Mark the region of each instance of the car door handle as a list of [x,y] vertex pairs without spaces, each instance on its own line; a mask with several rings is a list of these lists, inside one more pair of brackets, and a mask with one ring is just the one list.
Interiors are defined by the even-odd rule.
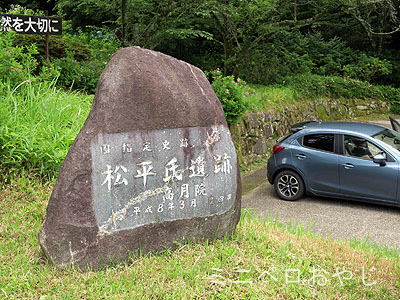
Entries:
[[342,165],[345,169],[350,169],[354,168],[354,165],[349,163],[346,163]]
[[306,155],[302,154],[296,154],[295,156],[300,160],[304,160],[306,157]]

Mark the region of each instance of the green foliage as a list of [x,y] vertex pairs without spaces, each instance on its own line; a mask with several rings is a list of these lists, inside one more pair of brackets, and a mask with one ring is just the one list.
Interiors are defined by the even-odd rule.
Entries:
[[384,75],[391,74],[392,70],[391,64],[388,60],[379,58],[373,54],[352,49],[344,42],[339,37],[335,37],[329,40],[324,39],[323,35],[319,32],[313,32],[304,36],[305,42],[304,49],[308,54],[314,64],[313,73],[315,74],[329,76],[341,76],[369,82]]
[[70,88],[76,90],[86,91],[90,93],[95,93],[97,83],[106,62],[103,63],[97,60],[78,61],[74,58],[73,54],[70,54],[66,57],[62,58],[52,61],[51,66],[56,69],[60,70],[60,76],[58,79],[57,85],[66,89]]
[[[19,35],[12,32],[2,32],[0,42],[1,49],[0,52],[0,83],[9,81],[12,86],[18,85],[22,81],[36,76],[38,80],[51,82],[54,78],[58,78],[57,86],[64,89],[73,89],[85,91],[91,93],[95,92],[98,80],[104,68],[110,59],[112,54],[118,50],[120,43],[112,33],[104,33],[93,27],[91,32],[85,32],[79,31],[74,35],[70,35],[66,34],[61,37],[50,36],[49,48],[50,60],[48,61],[44,59],[45,54],[44,37],[37,35]],[[41,70],[46,70],[46,72],[41,72]]]
[[[66,36],[60,40],[66,43],[65,57],[53,58],[49,61],[42,60],[37,49],[36,42],[20,43],[30,39],[17,39],[17,35],[12,32],[2,32],[0,40],[0,166],[1,173],[0,177],[18,170],[25,170],[41,176],[50,178],[56,175],[72,142],[76,136],[88,114],[91,102],[90,97],[72,93],[65,93],[57,89],[56,85],[65,88],[77,88],[94,92],[100,74],[115,49],[115,40],[97,41],[93,38],[89,43],[85,38]],[[88,49],[85,42],[92,47],[91,51],[82,56],[80,49]],[[90,54],[90,59],[85,58]],[[79,62],[76,58],[83,59]]]
[[87,92],[91,93],[95,92],[98,80],[104,68],[109,61],[113,53],[117,51],[120,46],[119,42],[112,33],[104,33],[98,29],[93,28],[91,32],[86,32],[78,31],[78,33],[72,36],[68,35],[68,39],[71,45],[82,45],[90,50],[89,55],[83,58],[77,48],[70,47],[71,50],[66,50],[66,56],[58,59],[52,59],[51,63],[54,67],[59,69],[61,74],[58,81],[58,86],[65,88],[69,88],[87,91]]
[[[208,0],[204,1],[136,0],[123,1],[59,0],[58,6],[72,22],[73,29],[84,28],[88,25],[102,26],[106,25],[114,30],[122,38],[122,23],[124,19],[127,44],[158,50],[198,66],[206,70],[212,70],[217,65],[223,64],[223,75],[234,75],[252,83],[271,84],[280,82],[288,75],[309,73],[328,76],[343,76],[370,82],[386,82],[393,83],[392,78],[400,77],[400,71],[396,74],[395,62],[379,55],[388,47],[392,35],[386,33],[398,27],[397,15],[399,10],[388,2],[336,1],[299,0],[295,1],[226,1]],[[126,9],[122,9],[122,3],[126,3]]]
[[287,86],[277,85],[279,84],[264,86],[266,85],[248,84],[249,87],[245,93],[250,107],[257,111],[262,111],[269,110],[276,107],[281,107],[282,105],[286,105],[291,104],[298,100],[298,94],[291,88]]
[[15,32],[2,32],[0,35],[0,86],[6,84],[14,86],[25,80],[29,80],[33,71],[37,68],[38,64],[35,56],[38,52],[35,44],[27,45],[23,47],[14,47],[13,42],[16,36]]
[[400,102],[394,102],[396,103],[392,104],[390,111],[395,114],[400,115]]
[[[51,59],[67,57],[67,53],[73,53],[75,58],[80,61],[83,60],[87,60],[91,58],[91,52],[88,47],[88,46],[78,40],[67,35],[60,36],[49,36],[49,56]],[[14,39],[13,44],[15,47],[19,47],[23,48],[29,45],[36,44],[38,51],[37,59],[42,60],[45,56],[45,36],[41,35],[28,35],[18,34]]]
[[55,84],[54,83],[60,75],[60,69],[48,62],[42,61],[37,48],[36,43],[21,45],[16,45],[15,40],[19,37],[13,32],[4,32],[0,34],[0,88],[7,89],[13,89],[22,84],[31,82]]
[[398,66],[400,59],[394,55],[390,60],[383,55],[389,48],[395,53],[398,48],[398,35],[389,32],[398,29],[398,3],[390,1],[358,1],[332,0],[326,1],[308,0],[286,1],[270,1],[238,0],[228,1],[206,0],[202,1],[140,0],[111,1],[95,0],[58,0],[57,5],[71,26],[69,30],[86,29],[90,26],[106,26],[122,39],[122,33],[126,31],[125,40],[127,45],[137,45],[142,47],[161,51],[194,64],[206,70],[212,70],[217,65],[223,65],[223,75],[233,75],[253,83],[270,84],[282,82],[283,78],[290,75],[309,73],[327,76],[343,76],[370,82],[398,84],[400,75]]
[[90,99],[86,96],[79,96],[72,93],[64,93],[55,88],[57,81],[60,76],[61,67],[51,62],[44,62],[40,65],[36,43],[14,46],[16,34],[12,32],[1,32],[0,37],[0,152],[0,163],[1,177],[13,170],[26,170],[42,176],[51,177],[56,175],[67,152],[69,147],[85,120],[90,106]]
[[390,62],[392,71],[389,74],[385,74],[380,77],[381,78],[377,78],[373,81],[375,82],[383,84],[390,84],[397,87],[400,87],[400,51],[393,49],[386,51],[379,56],[379,58],[383,60],[387,60]]
[[44,13],[36,9],[30,9],[24,6],[22,6],[18,4],[11,4],[9,9],[4,13],[9,14],[13,14],[32,15],[41,15]]
[[384,75],[388,75],[392,73],[392,65],[388,60],[384,59],[383,60],[376,57],[370,56],[364,53],[358,53],[358,59],[352,63],[347,65],[343,65],[343,76],[363,80],[369,82],[371,82],[374,78],[383,76]]
[[[321,32],[315,31],[304,35],[300,34],[297,35],[297,40],[299,40],[302,46],[303,51],[308,55],[313,64],[312,73],[327,76],[343,76],[343,66],[348,65],[350,69],[352,64],[357,61],[359,53],[348,47],[340,38],[336,36],[330,39],[325,39]],[[351,78],[361,79],[357,77],[353,77]]]
[[[142,47],[150,49],[163,50],[163,52],[171,54],[181,54],[179,49],[174,49],[178,52],[172,51],[176,43],[178,43],[187,49],[189,46],[192,50],[197,41],[213,40],[214,36],[209,30],[210,26],[207,18],[204,17],[204,8],[208,5],[207,1],[203,3],[199,1],[189,1],[149,0],[145,1],[139,0],[131,0],[127,2],[126,17],[126,38],[128,45],[138,45]],[[122,19],[117,20],[121,25]]]
[[392,73],[392,62],[367,53],[352,49],[345,44],[340,38],[335,37],[327,41],[320,32],[317,31],[305,34],[298,32],[283,32],[271,35],[269,39],[263,43],[261,43],[251,51],[247,53],[246,57],[240,63],[239,75],[249,82],[265,84],[281,83],[285,77],[300,74],[315,74],[325,76],[339,76],[371,82],[376,81]]
[[76,136],[88,114],[91,102],[89,97],[71,93],[63,93],[55,88],[55,83],[41,82],[32,77],[32,80],[24,81],[14,88],[8,85],[0,88],[0,164],[0,168],[3,175],[14,169],[19,170],[26,170],[35,174],[49,178],[56,176],[59,169],[71,144]]
[[22,81],[24,77],[24,68],[19,61],[22,56],[22,49],[12,47],[12,40],[15,33],[2,33],[0,36],[0,83],[8,82],[11,84]]
[[79,28],[84,28],[89,25],[90,26],[102,26],[107,25],[109,26],[116,22],[119,14],[119,7],[120,1],[114,0],[57,0],[56,6],[60,12],[64,15],[65,19],[70,20],[74,29]]
[[239,121],[240,117],[244,114],[248,107],[243,94],[245,91],[245,82],[239,79],[235,81],[234,77],[230,76],[224,77],[219,69],[212,72],[212,77],[213,79],[212,86],[216,94],[222,105],[225,115],[228,124],[233,124]]
[[259,44],[247,53],[245,57],[239,63],[239,75],[248,82],[264,84],[271,84],[282,81],[285,76],[296,74],[310,73],[315,64],[305,48],[307,43],[304,36],[299,33],[283,32],[272,34],[267,41]]
[[297,75],[286,77],[283,84],[295,91],[300,99],[314,99],[320,97],[358,99],[372,99],[389,101],[390,103],[400,102],[400,89],[395,88],[388,86],[373,85],[367,82],[363,81],[335,76],[305,75]]

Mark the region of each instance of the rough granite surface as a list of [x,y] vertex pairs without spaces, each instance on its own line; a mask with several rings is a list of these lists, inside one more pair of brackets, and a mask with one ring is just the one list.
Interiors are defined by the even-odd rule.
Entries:
[[137,47],[128,47],[120,50],[113,56],[100,78],[90,113],[83,127],[69,150],[61,169],[47,208],[45,220],[39,234],[41,248],[50,261],[62,269],[70,265],[86,270],[96,270],[117,262],[127,261],[134,255],[160,251],[165,248],[174,248],[176,241],[194,240],[199,241],[210,239],[221,238],[233,232],[240,218],[241,198],[241,185],[237,159],[234,163],[235,169],[236,195],[231,208],[223,213],[204,217],[193,217],[165,222],[147,224],[130,229],[117,230],[106,234],[100,232],[96,219],[92,186],[92,159],[91,146],[99,135],[145,131],[201,127],[211,128],[218,126],[228,128],[221,105],[208,81],[201,70],[189,64],[158,52],[148,50]]

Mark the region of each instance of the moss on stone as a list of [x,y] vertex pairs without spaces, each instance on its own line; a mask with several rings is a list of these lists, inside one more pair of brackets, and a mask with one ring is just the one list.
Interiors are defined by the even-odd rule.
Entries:
[[329,119],[329,117],[325,109],[322,105],[321,105],[317,107],[317,118],[323,121],[328,121]]

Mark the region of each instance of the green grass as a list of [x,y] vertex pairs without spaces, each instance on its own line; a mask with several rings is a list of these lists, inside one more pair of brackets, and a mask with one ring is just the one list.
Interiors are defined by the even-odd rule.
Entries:
[[24,81],[16,87],[4,86],[0,90],[0,179],[11,172],[24,169],[42,176],[53,177],[57,174],[70,146],[83,124],[91,107],[92,97],[74,92],[64,92],[55,88],[53,84]]
[[268,86],[255,84],[249,84],[247,91],[245,95],[249,103],[250,109],[256,111],[262,111],[281,106],[293,103],[297,100],[297,96],[296,92],[289,87],[282,86],[278,85],[272,85]]
[[286,78],[282,83],[268,86],[249,84],[247,86],[247,91],[245,95],[250,107],[250,111],[261,111],[270,109],[272,107],[277,107],[290,104],[296,101],[305,101],[319,98],[338,99],[355,99],[387,101],[393,105],[393,112],[397,113],[400,101],[400,89],[389,86],[373,85],[367,82],[346,78],[334,76],[323,76],[307,74],[302,74]]
[[[91,96],[57,90],[53,85],[24,82],[14,89],[4,87],[0,94],[0,176],[8,180],[0,183],[0,299],[311,299],[400,299],[400,261],[398,251],[392,248],[378,246],[366,240],[334,241],[309,234],[312,223],[307,229],[295,224],[282,224],[272,217],[267,220],[260,220],[245,211],[234,235],[229,239],[197,244],[180,244],[177,251],[168,251],[133,259],[128,263],[111,267],[103,271],[82,273],[72,268],[62,271],[49,264],[41,255],[37,236],[45,216],[45,209],[53,187],[55,176],[71,144],[87,116],[92,100]],[[254,110],[290,103],[296,99],[295,93],[288,88],[253,86],[247,95],[259,104]],[[344,271],[351,272],[353,277],[341,283],[337,274]],[[378,281],[373,286],[363,286],[362,267],[367,271],[367,282]],[[313,272],[318,276],[314,279],[327,280],[326,284],[313,283]],[[289,283],[296,278],[297,270],[300,275],[300,282]]]
[[[37,236],[45,216],[45,208],[54,184],[42,183],[38,180],[23,176],[16,178],[0,191],[0,299],[221,299],[400,299],[400,272],[398,252],[375,246],[366,241],[338,242],[309,234],[312,224],[306,229],[296,224],[283,225],[274,218],[259,220],[244,211],[233,238],[196,244],[180,244],[177,251],[166,250],[158,255],[148,255],[135,259],[128,263],[111,267],[102,271],[82,273],[76,269],[59,270],[46,261],[41,255]],[[341,284],[337,274],[344,271],[352,272],[353,276]],[[366,272],[366,283],[377,281],[374,285],[364,286],[362,279],[362,266]],[[316,277],[313,285],[313,272],[317,275],[325,275],[327,282],[323,285],[323,277]],[[289,283],[296,280],[297,270],[300,276],[300,283]],[[348,278],[349,273],[341,273]]]

